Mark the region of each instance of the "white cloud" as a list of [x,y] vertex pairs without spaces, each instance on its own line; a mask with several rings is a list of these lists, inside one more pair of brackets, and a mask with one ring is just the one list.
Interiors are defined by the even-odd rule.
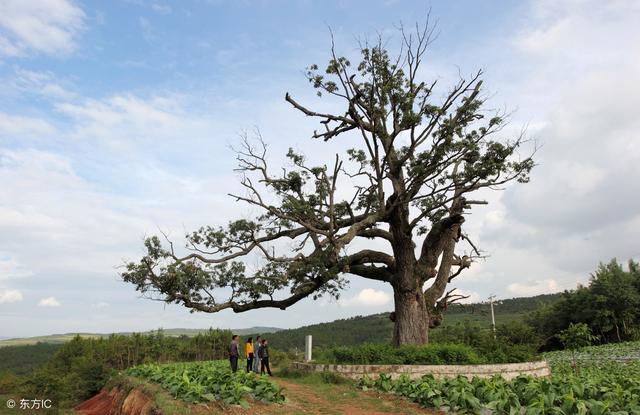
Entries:
[[125,137],[130,141],[145,139],[153,139],[157,142],[159,138],[171,137],[175,139],[181,138],[177,133],[181,128],[197,126],[199,122],[192,116],[186,114],[180,104],[180,98],[176,96],[157,96],[145,98],[129,94],[117,94],[101,100],[89,99],[79,103],[71,103],[67,102],[56,104],[56,110],[74,119],[76,126],[76,133],[85,137],[98,138],[104,138],[111,141],[118,137]]
[[44,120],[36,118],[8,114],[0,112],[0,137],[7,136],[18,136],[27,135],[32,136],[50,134],[56,130],[50,123]]
[[365,288],[360,291],[356,296],[346,299],[339,300],[339,304],[345,306],[360,306],[367,307],[380,306],[388,304],[391,300],[391,296],[386,292],[381,290],[377,290],[370,288]]
[[151,8],[156,12],[163,15],[167,15],[171,13],[172,9],[169,5],[160,3],[152,3]]
[[[5,280],[24,277],[32,275],[32,273],[28,270],[25,267],[9,254],[4,254],[0,251],[0,281]],[[2,212],[1,208],[0,212]]]
[[557,281],[553,279],[545,279],[543,280],[530,281],[525,283],[515,283],[509,284],[507,288],[508,292],[516,296],[532,296],[540,294],[559,292],[560,287]]
[[5,81],[9,89],[21,94],[28,93],[35,94],[51,100],[69,100],[75,98],[76,94],[67,88],[68,81],[59,79],[56,75],[48,71],[36,71],[17,68],[13,76]]
[[43,307],[58,307],[61,305],[55,297],[51,296],[50,297],[44,298],[39,301],[38,306]]
[[0,3],[0,53],[9,56],[23,56],[32,52],[48,54],[70,53],[76,46],[76,37],[84,29],[85,14],[80,7],[68,0],[5,0]]
[[528,26],[514,39],[515,45],[525,51],[534,53],[541,57],[562,59],[567,63],[573,61],[597,61],[608,55],[625,53],[626,47],[637,43],[637,29],[633,23],[640,12],[640,4],[635,0],[615,0],[604,2],[597,0],[576,0],[570,1],[538,0],[532,3],[529,20],[532,24]]
[[23,300],[23,296],[21,292],[19,290],[11,289],[8,289],[4,290],[0,290],[0,304],[11,303],[18,302]]
[[471,303],[475,303],[482,302],[485,298],[481,297],[479,293],[475,291],[469,291],[461,289],[457,289],[451,294],[458,295],[463,295],[469,297],[457,301],[457,303],[467,304]]
[[154,28],[150,21],[147,18],[143,17],[139,17],[138,21],[145,40],[150,41],[154,40],[156,37]]
[[91,304],[91,307],[95,309],[104,309],[110,307],[110,304],[106,302],[97,302],[99,303],[95,303]]
[[[636,110],[640,105],[640,11],[640,2],[619,0],[604,3],[587,0],[561,2],[542,0],[531,3],[531,10],[516,37],[513,53],[503,64],[511,68],[521,62],[523,70],[511,87],[516,92],[509,100],[525,106],[516,116],[529,118],[536,127],[532,135],[543,145],[534,158],[539,165],[533,170],[531,183],[506,189],[497,205],[493,203],[485,216],[476,209],[468,225],[480,220],[483,224],[471,233],[490,256],[479,275],[487,276],[488,286],[481,291],[495,290],[498,295],[529,295],[574,288],[578,281],[585,282],[598,263],[616,257],[622,260],[638,258],[637,235],[640,230],[640,182],[634,178],[640,177],[640,141],[636,138],[640,125]],[[477,283],[464,274],[455,282],[467,289],[479,289]],[[512,283],[516,277],[522,282]]]

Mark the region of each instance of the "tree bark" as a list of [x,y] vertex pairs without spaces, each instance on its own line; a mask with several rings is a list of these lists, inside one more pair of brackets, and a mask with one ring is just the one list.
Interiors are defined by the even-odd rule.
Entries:
[[394,346],[400,346],[406,344],[428,344],[428,339],[429,317],[427,308],[421,291],[419,287],[414,291],[407,290],[394,290],[395,311],[393,315],[394,325],[393,342]]

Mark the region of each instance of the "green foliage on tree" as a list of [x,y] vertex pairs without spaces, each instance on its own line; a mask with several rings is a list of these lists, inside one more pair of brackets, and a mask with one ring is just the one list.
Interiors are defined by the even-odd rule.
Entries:
[[591,331],[588,325],[584,323],[577,323],[575,324],[571,323],[568,328],[559,333],[558,336],[565,348],[574,351],[592,344],[598,337],[592,335]]
[[[475,205],[487,203],[473,198],[479,191],[493,190],[510,182],[528,182],[533,163],[531,156],[518,154],[524,140],[521,133],[509,138],[503,131],[506,115],[486,109],[481,72],[460,80],[442,97],[436,81],[422,79],[422,66],[433,29],[429,24],[411,31],[400,28],[400,52],[393,53],[381,37],[375,43],[361,42],[357,63],[337,54],[333,46],[327,66],[310,65],[306,77],[320,97],[331,99],[340,109],[334,112],[314,111],[287,94],[285,98],[298,112],[318,121],[322,128],[311,136],[328,142],[349,142],[352,147],[344,155],[337,154],[331,163],[315,165],[291,148],[287,154],[291,167],[283,168],[268,165],[265,145],[261,137],[254,143],[246,137],[237,155],[243,191],[231,196],[260,212],[254,219],[235,220],[224,226],[205,226],[187,235],[186,252],[177,251],[172,243],[155,236],[145,240],[146,253],[139,261],[127,263],[121,277],[145,295],[202,312],[216,312],[228,309],[239,312],[268,307],[284,309],[308,297],[338,296],[351,276],[389,283],[394,292],[395,308],[389,317],[394,323],[393,344],[427,343],[428,329],[439,325],[446,306],[462,297],[446,287],[482,254],[462,229],[466,216]],[[258,267],[244,265],[243,257],[256,254],[263,258]]]
[[47,361],[61,348],[61,344],[39,343],[33,345],[7,346],[0,347],[0,374],[6,372],[10,372],[17,375],[25,375],[31,373],[34,369],[43,364]]
[[572,354],[572,360],[571,364],[575,371],[578,371],[575,355],[576,351],[584,347],[591,345],[598,337],[592,335],[591,331],[588,325],[584,323],[578,323],[576,324],[570,323],[569,327],[558,334],[558,337],[566,349],[570,350]]
[[640,268],[637,262],[630,260],[626,269],[614,259],[606,264],[600,264],[597,270],[593,273],[587,286],[580,286],[576,289],[562,293],[560,300],[551,305],[542,306],[534,312],[527,318],[527,322],[552,345],[554,338],[557,334],[570,327],[571,323],[584,323],[598,337],[600,342],[608,342],[638,339],[640,334]]

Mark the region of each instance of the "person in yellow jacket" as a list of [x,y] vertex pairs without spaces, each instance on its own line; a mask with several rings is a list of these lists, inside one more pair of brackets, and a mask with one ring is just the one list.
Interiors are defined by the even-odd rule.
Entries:
[[253,341],[252,337],[249,337],[246,342],[245,347],[245,351],[247,362],[246,369],[247,373],[252,371],[253,367],[254,355],[254,350]]

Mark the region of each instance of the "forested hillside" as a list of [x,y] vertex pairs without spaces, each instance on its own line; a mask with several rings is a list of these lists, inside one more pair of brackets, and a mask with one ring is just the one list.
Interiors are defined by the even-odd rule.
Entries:
[[17,375],[23,375],[31,373],[33,370],[46,362],[53,356],[56,351],[63,346],[59,343],[38,343],[34,345],[10,346],[0,348],[0,374],[5,371],[13,373]]

